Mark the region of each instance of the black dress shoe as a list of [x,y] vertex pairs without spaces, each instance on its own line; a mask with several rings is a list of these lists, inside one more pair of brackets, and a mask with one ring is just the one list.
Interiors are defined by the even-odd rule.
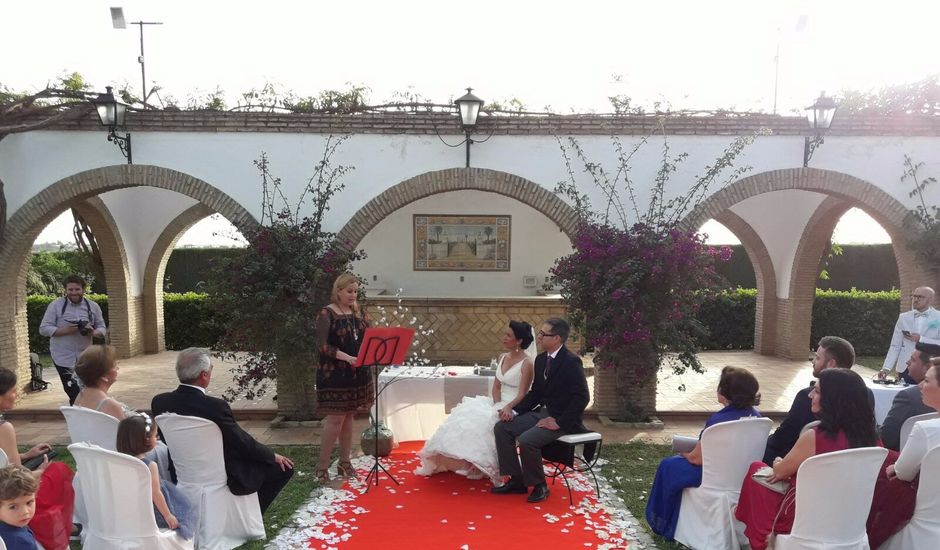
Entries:
[[536,503],[541,502],[547,499],[550,492],[545,483],[541,483],[543,484],[536,485],[527,499],[528,502],[532,503]]
[[494,487],[490,489],[490,492],[496,494],[524,494],[528,492],[526,486],[517,482],[510,481],[502,485]]

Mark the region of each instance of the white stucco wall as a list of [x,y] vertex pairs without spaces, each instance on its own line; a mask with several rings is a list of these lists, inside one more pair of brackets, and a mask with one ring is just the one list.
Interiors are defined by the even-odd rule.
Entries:
[[[498,194],[478,191],[454,191],[440,194],[414,201],[386,218],[368,233],[359,245],[369,256],[355,265],[355,271],[367,279],[369,288],[384,288],[388,294],[395,294],[400,288],[405,296],[445,296],[462,297],[535,295],[537,288],[524,288],[523,275],[535,275],[540,287],[555,259],[570,253],[571,247],[567,236],[559,230],[556,224],[538,211],[518,201]],[[458,214],[511,215],[510,252],[510,271],[483,272],[475,271],[413,271],[413,214]]]
[[[260,218],[261,180],[252,163],[264,150],[268,153],[272,172],[283,179],[286,193],[294,201],[322,154],[326,136],[309,134],[233,132],[226,133],[145,132],[133,132],[134,164],[166,167],[194,176],[221,190]],[[338,150],[333,162],[356,167],[345,179],[347,187],[332,203],[326,228],[338,231],[363,205],[389,187],[425,172],[464,166],[464,149],[444,147],[436,136],[394,135],[354,135]],[[106,140],[104,131],[38,131],[8,136],[0,142],[0,181],[4,181],[9,217],[41,189],[78,172],[124,162],[117,148]],[[916,199],[908,197],[911,186],[899,182],[905,154],[925,163],[923,174],[940,176],[940,137],[860,137],[830,136],[814,155],[810,166],[849,174],[877,186],[910,208]],[[128,254],[134,292],[139,292],[143,267],[155,237],[172,218],[192,204],[192,199],[179,195],[126,190],[104,198],[118,223]],[[514,174],[550,189],[567,175],[557,141],[551,136],[494,135],[487,143],[473,145],[471,165]],[[734,208],[766,239],[777,271],[780,296],[785,296],[793,249],[803,227],[781,232],[782,218],[764,214],[769,211],[786,218],[788,228],[798,219],[805,221],[818,198],[795,199],[785,211],[773,196],[751,198]],[[668,139],[671,153],[689,153],[670,181],[670,196],[702,174],[732,140],[733,136],[672,135]],[[752,166],[751,174],[801,166],[803,139],[797,136],[761,137],[741,156],[738,163]],[[641,210],[648,204],[649,188],[662,159],[662,138],[652,138],[634,157],[630,174]],[[465,276],[464,287],[451,287],[452,273],[422,274],[421,287],[430,292],[465,292],[461,289],[486,288],[495,274]],[[577,139],[593,162],[600,162],[612,175],[616,165],[616,152],[607,136],[582,136]],[[408,263],[386,264],[370,263],[365,266],[395,280],[414,280]],[[519,246],[514,244],[513,273],[500,286],[521,285],[521,273],[514,258]],[[926,189],[928,204],[940,204],[940,185]],[[588,185],[583,186],[597,207],[605,203],[599,190]],[[544,252],[543,266],[550,265],[559,252],[554,246]],[[631,135],[621,141],[628,152],[640,138]],[[522,210],[512,219],[515,227],[528,217]],[[573,168],[585,184],[582,164],[576,162]],[[536,214],[533,225],[545,218]],[[474,213],[458,204],[460,212]],[[409,291],[419,285],[405,284]]]

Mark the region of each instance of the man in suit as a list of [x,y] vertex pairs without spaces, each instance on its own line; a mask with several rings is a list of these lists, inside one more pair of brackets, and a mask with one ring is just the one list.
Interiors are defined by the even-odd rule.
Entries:
[[915,381],[915,385],[906,388],[897,393],[892,402],[892,406],[885,419],[881,428],[881,438],[885,447],[896,451],[900,451],[900,431],[903,424],[908,418],[919,415],[934,412],[935,410],[923,404],[919,383],[924,379],[926,372],[931,366],[930,360],[934,357],[940,357],[940,346],[926,343],[920,341],[915,344],[915,348],[906,365],[906,373]]
[[176,370],[180,385],[175,391],[156,395],[152,401],[151,409],[154,416],[167,413],[198,417],[213,421],[220,429],[223,441],[223,450],[228,487],[235,496],[257,493],[262,514],[293,475],[293,463],[289,458],[276,454],[255,440],[238,425],[228,404],[224,400],[206,395],[212,372],[212,365],[209,350],[202,348],[189,348],[180,352],[177,359]]
[[919,287],[911,294],[912,309],[900,315],[896,323],[889,349],[879,376],[883,380],[892,369],[896,370],[900,378],[904,380],[909,384],[916,384],[907,371],[907,362],[913,352],[916,342],[940,345],[940,313],[932,307],[935,293],[931,287]]
[[[536,357],[534,379],[530,391],[512,410],[500,414],[500,421],[494,426],[500,473],[511,477],[505,484],[491,489],[494,494],[526,494],[528,486],[533,488],[527,502],[541,502],[549,496],[542,463],[542,448],[565,434],[586,432],[581,422],[581,416],[589,401],[589,393],[581,359],[564,346],[570,331],[568,323],[561,318],[549,318],[543,324],[536,338],[543,352]],[[518,456],[516,448],[518,440]]]
[[[786,416],[777,429],[768,439],[763,460],[765,464],[773,464],[775,457],[783,457],[792,449],[805,425],[818,419],[811,409],[811,401],[809,394],[815,384],[814,380],[809,387],[800,390],[795,397]],[[817,377],[823,370],[830,368],[850,368],[854,365],[855,355],[854,348],[851,343],[842,338],[834,336],[826,336],[820,339],[817,349],[810,358],[813,370],[813,376]],[[874,407],[874,399],[869,389],[872,407]]]

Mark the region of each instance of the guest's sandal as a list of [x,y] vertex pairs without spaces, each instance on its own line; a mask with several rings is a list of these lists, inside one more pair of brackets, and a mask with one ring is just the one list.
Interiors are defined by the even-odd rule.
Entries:
[[339,476],[346,477],[356,477],[357,475],[355,468],[350,461],[340,461],[337,465],[337,472]]
[[324,469],[316,469],[316,477],[320,484],[328,484],[331,480],[328,468]]

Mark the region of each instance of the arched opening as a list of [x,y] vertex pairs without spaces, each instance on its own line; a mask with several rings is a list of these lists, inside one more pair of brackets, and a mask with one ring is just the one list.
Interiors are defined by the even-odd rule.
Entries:
[[100,196],[112,191],[135,187],[149,187],[173,191],[189,197],[224,215],[238,226],[249,227],[257,222],[245,208],[208,183],[171,169],[141,165],[120,165],[82,172],[63,179],[43,189],[18,208],[7,221],[0,249],[0,278],[13,292],[13,299],[1,304],[2,318],[9,320],[0,325],[0,364],[16,368],[22,380],[28,380],[29,351],[26,302],[26,280],[32,245],[43,228],[69,207],[78,205],[89,218],[94,220],[96,234],[108,241],[109,255],[103,254],[109,287],[109,303],[112,343],[118,346],[124,356],[143,352],[142,324],[143,318],[142,297],[134,294],[127,283],[128,255],[140,253],[133,247],[128,250],[117,231],[104,229],[118,226],[110,209],[102,207]]

